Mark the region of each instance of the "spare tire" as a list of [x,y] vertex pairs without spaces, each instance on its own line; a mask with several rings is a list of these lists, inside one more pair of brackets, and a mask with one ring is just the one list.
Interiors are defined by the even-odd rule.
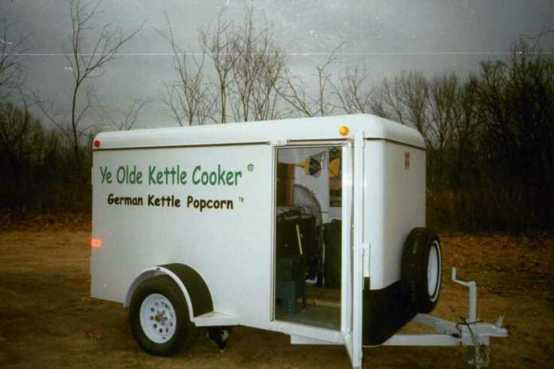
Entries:
[[404,247],[402,259],[402,283],[403,289],[412,307],[416,313],[428,313],[432,311],[436,305],[439,297],[441,286],[442,266],[440,240],[435,233],[426,228],[416,228],[411,231],[406,240]]

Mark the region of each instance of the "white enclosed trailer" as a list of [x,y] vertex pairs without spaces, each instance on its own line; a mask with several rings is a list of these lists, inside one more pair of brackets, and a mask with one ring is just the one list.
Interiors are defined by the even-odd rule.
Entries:
[[[459,325],[428,316],[438,300],[441,282],[441,257],[439,239],[425,227],[425,144],[420,134],[413,129],[369,114],[332,117],[100,133],[93,142],[93,212],[91,270],[91,295],[96,298],[120,302],[129,307],[132,332],[142,348],[153,354],[168,355],[178,351],[195,327],[211,327],[210,334],[223,348],[225,337],[222,327],[240,325],[289,334],[292,343],[345,345],[354,367],[361,367],[363,345],[488,345],[490,336],[506,336],[502,326],[476,322],[476,293],[472,284],[469,321]],[[412,336],[394,334],[407,322],[415,318],[436,328],[440,334]],[[476,351],[473,359],[476,364],[487,361]]]

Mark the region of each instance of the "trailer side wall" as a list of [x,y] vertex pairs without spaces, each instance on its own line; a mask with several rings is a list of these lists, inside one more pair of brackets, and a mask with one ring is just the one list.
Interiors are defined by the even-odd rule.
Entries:
[[369,276],[371,289],[383,289],[400,280],[402,250],[407,236],[414,227],[425,227],[425,150],[383,140],[367,140],[366,145],[365,172],[366,197],[364,201],[364,218],[366,229],[366,239],[370,244]]
[[181,263],[191,266],[202,276],[211,291],[215,311],[240,317],[240,324],[263,328],[270,322],[271,276],[272,234],[272,202],[273,154],[270,145],[259,145],[184,147],[95,151],[92,171],[93,185],[93,238],[98,241],[91,254],[91,295],[97,298],[122,302],[134,278],[145,269],[158,264]]

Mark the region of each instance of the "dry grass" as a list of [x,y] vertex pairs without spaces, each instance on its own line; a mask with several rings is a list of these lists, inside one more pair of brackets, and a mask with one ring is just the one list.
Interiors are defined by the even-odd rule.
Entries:
[[[64,223],[44,221],[30,222],[0,233],[0,368],[223,368],[349,368],[349,360],[343,347],[298,347],[289,345],[287,336],[246,328],[234,328],[226,353],[221,354],[201,333],[190,351],[172,358],[160,358],[148,356],[139,350],[129,334],[126,311],[118,304],[89,299],[88,226],[77,220]],[[480,318],[493,321],[498,314],[505,314],[511,337],[493,342],[493,355],[496,368],[547,368],[553,360],[554,333],[554,238],[541,237],[529,239],[495,235],[443,235],[443,242],[446,267],[454,265],[459,268],[461,277],[475,279],[480,286]],[[387,348],[366,349],[364,366],[369,368],[462,368],[462,348]],[[445,286],[436,314],[455,320],[465,313],[466,295],[464,289],[453,285],[445,279]]]

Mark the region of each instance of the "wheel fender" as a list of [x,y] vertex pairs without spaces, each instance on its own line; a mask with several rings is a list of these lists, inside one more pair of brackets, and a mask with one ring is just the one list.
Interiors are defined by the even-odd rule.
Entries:
[[137,286],[145,280],[158,275],[167,275],[174,281],[181,291],[186,301],[190,320],[194,322],[194,317],[213,311],[213,301],[209,290],[204,280],[198,272],[191,267],[187,265],[176,263],[172,263],[149,268],[143,271],[134,279],[129,288],[126,295],[124,306],[128,307],[133,294]]

